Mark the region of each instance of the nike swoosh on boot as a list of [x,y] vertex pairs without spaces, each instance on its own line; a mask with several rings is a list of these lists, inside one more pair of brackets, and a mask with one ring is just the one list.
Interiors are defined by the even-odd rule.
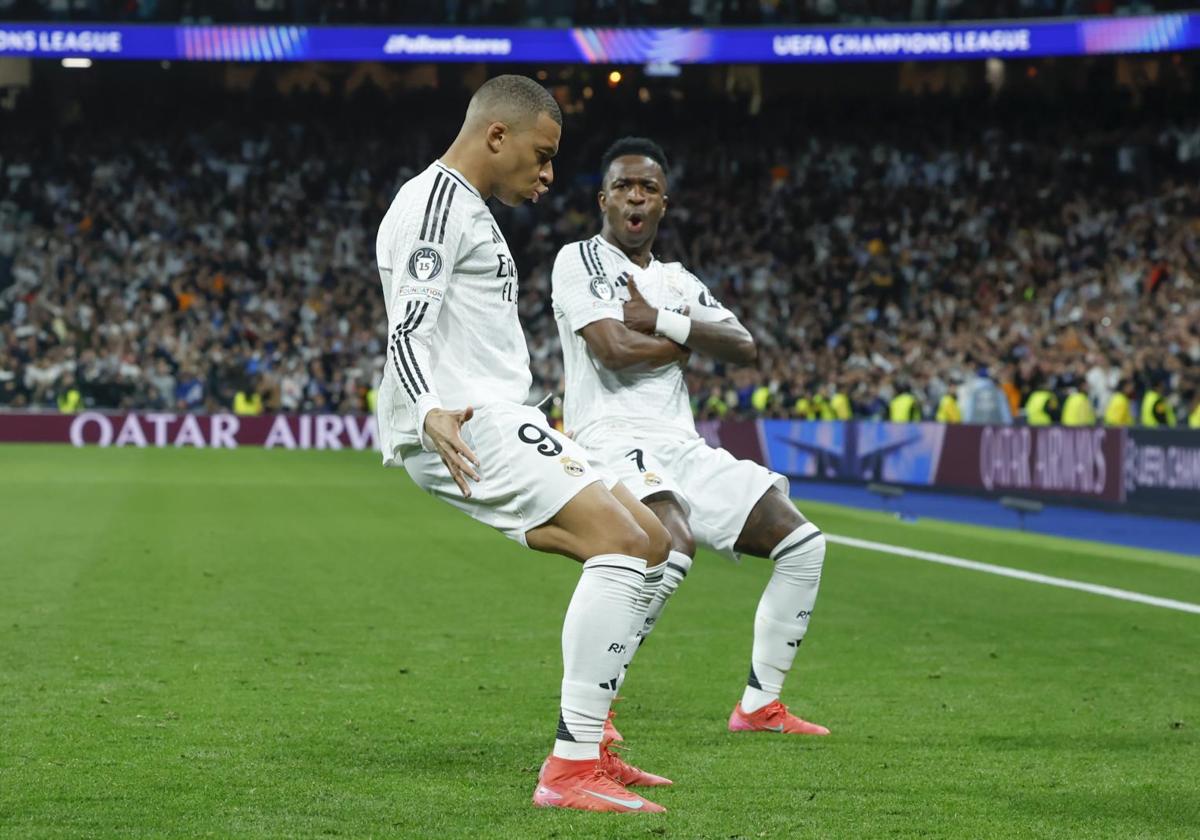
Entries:
[[635,810],[641,809],[645,805],[643,801],[639,799],[631,800],[624,800],[609,796],[608,795],[585,789],[582,792],[597,798]]

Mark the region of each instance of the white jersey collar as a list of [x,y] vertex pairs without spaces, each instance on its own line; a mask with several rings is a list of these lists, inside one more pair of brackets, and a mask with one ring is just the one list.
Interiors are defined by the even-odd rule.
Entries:
[[434,161],[434,166],[454,178],[474,195],[482,200],[480,194],[459,171],[442,163],[440,159]]
[[600,246],[609,250],[623,260],[630,263],[640,270],[647,271],[654,267],[658,260],[652,253],[650,256],[650,262],[644,270],[634,262],[621,250],[604,238],[602,234],[596,234],[592,239],[600,244]]

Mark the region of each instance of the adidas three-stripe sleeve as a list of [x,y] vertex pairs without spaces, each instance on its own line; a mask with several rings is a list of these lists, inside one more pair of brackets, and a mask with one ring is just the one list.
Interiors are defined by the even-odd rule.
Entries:
[[552,269],[552,299],[557,315],[566,321],[573,333],[596,321],[606,319],[623,320],[623,301],[617,293],[618,286],[609,275],[602,255],[593,240],[570,244],[559,251]]
[[422,447],[433,452],[432,444],[424,433],[424,422],[429,411],[443,407],[441,400],[433,385],[431,354],[432,339],[459,253],[463,226],[455,206],[461,206],[461,185],[450,175],[439,172],[420,201],[410,203],[386,240],[377,243],[381,272],[390,285],[386,298],[388,315],[387,376],[392,376],[400,384],[396,391],[411,409]]

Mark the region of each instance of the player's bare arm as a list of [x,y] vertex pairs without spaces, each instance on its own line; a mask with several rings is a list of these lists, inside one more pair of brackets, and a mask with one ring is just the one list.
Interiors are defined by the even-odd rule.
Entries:
[[649,335],[655,334],[671,328],[671,320],[680,319],[674,322],[680,332],[677,338],[685,337],[684,345],[722,362],[745,364],[754,362],[757,357],[757,348],[752,336],[736,319],[731,318],[716,322],[692,319],[685,313],[665,312],[651,306],[640,293],[634,280],[630,279],[628,283],[629,300],[624,305],[624,325],[630,330]]
[[691,353],[688,349],[667,338],[629,329],[626,325],[614,319],[608,318],[589,324],[579,331],[594,356],[608,370],[619,371],[641,366],[655,368],[670,364],[684,364]]

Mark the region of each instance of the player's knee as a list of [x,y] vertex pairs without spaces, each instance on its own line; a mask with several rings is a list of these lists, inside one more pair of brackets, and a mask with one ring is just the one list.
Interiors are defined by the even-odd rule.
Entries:
[[685,524],[680,527],[675,527],[670,530],[672,543],[671,548],[675,551],[684,554],[690,558],[694,558],[696,551],[696,544],[695,539],[689,527]]
[[815,582],[820,580],[826,553],[826,537],[812,523],[805,523],[779,550],[775,557],[775,567],[777,572],[798,581]]
[[645,530],[648,544],[647,566],[654,566],[665,562],[673,546],[673,540],[672,535],[665,526],[655,519]]
[[651,541],[648,535],[636,522],[631,521],[607,535],[607,540],[610,545],[609,553],[613,553],[640,558],[649,561]]
[[695,540],[687,519],[687,515],[677,501],[669,500],[650,506],[670,536],[670,549],[691,557],[695,557],[696,545]]

